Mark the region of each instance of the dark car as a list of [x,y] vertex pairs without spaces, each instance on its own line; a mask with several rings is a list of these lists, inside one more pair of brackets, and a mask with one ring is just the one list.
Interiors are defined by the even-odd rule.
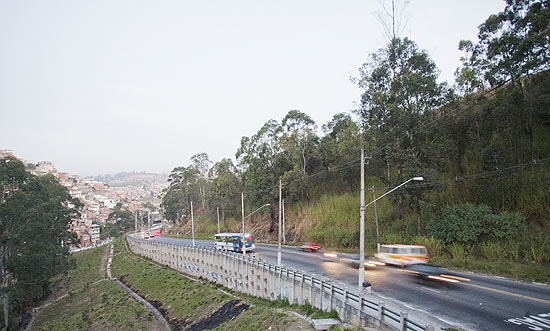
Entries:
[[442,282],[456,283],[463,282],[469,282],[470,279],[456,275],[450,272],[446,269],[437,266],[426,264],[415,264],[409,265],[402,270],[415,276],[419,277],[423,279]]
[[322,248],[323,247],[315,243],[305,243],[299,248],[303,251],[315,252],[316,251]]
[[[386,264],[378,261],[372,257],[365,255],[364,260],[364,266],[367,268],[373,268],[377,266],[381,266]],[[349,263],[354,268],[359,268],[360,262],[360,255],[358,254],[352,254],[349,259],[345,262]]]
[[[335,262],[347,265],[353,268],[359,268],[360,262],[360,254],[343,254],[332,252],[326,252],[324,255],[323,260],[330,262]],[[375,258],[365,255],[364,264],[365,268],[373,268],[377,266],[382,266],[386,264],[379,261]]]

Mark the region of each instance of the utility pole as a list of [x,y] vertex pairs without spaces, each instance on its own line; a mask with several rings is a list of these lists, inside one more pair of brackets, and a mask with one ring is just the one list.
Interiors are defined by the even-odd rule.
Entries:
[[373,184],[371,188],[373,195],[374,208],[375,216],[376,232],[377,248],[377,252],[380,253],[380,243],[379,226],[377,210],[376,203],[376,201],[375,188]]
[[280,178],[279,185],[279,219],[278,240],[278,244],[277,261],[278,265],[281,265],[281,244],[282,220],[282,183]]
[[365,221],[364,217],[365,209],[365,196],[364,173],[364,151],[365,150],[361,149],[361,182],[360,205],[360,248],[359,271],[359,275],[358,282],[359,292],[362,293],[363,291],[364,276],[365,271],[364,258],[364,245],[365,237],[364,239],[365,233]]
[[215,208],[217,209],[217,221],[218,229],[218,233],[220,233],[220,226],[219,211],[219,207]]
[[285,201],[283,198],[282,203],[282,229],[283,239],[283,243],[286,244],[286,239],[285,222]]
[[148,226],[151,227],[150,217],[151,215],[151,210],[149,209],[146,211],[148,212],[147,217],[148,222]]
[[192,246],[195,247],[195,241],[194,224],[194,220],[193,207],[193,203],[194,202],[190,201],[191,212],[192,224]]
[[138,218],[137,211],[136,209],[135,218],[135,230],[136,234],[138,232],[138,228],[137,223],[138,225]]
[[242,245],[243,245],[242,249],[243,251],[243,255],[246,255],[245,235],[245,226],[244,219],[245,221],[244,206],[244,192],[241,192],[242,211]]
[[[6,272],[5,263],[6,258],[7,260],[7,245],[1,242],[0,247],[0,284],[2,292],[3,310],[4,322],[5,326],[5,330],[8,330],[9,324],[9,299],[8,280]],[[6,196],[6,188],[4,183],[2,186],[2,194],[0,204],[4,203]],[[2,221],[0,217],[0,226],[3,226]]]

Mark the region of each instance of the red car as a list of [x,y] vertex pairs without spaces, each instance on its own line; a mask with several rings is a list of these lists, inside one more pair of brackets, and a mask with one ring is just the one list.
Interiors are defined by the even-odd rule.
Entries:
[[302,251],[306,251],[313,252],[318,250],[322,248],[323,247],[319,245],[314,243],[304,243],[300,248]]

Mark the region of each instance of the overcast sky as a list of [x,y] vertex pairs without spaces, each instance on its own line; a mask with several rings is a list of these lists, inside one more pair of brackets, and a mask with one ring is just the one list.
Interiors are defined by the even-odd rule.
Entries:
[[[52,160],[58,170],[80,175],[111,174],[122,171],[170,172],[175,166],[188,165],[190,156],[205,151],[214,162],[226,157],[233,158],[243,136],[253,135],[269,119],[281,120],[290,109],[298,109],[310,115],[319,127],[340,112],[351,112],[360,95],[360,90],[349,81],[369,55],[384,45],[383,29],[373,14],[382,8],[377,0],[345,1],[295,0],[206,1],[151,1],[117,0],[94,1],[0,0],[0,149],[11,149],[19,157],[33,161]],[[441,71],[441,81],[452,83],[454,71],[459,64],[458,43],[460,39],[476,39],[477,27],[491,14],[501,11],[505,5],[502,0],[412,0],[406,8],[408,20],[402,35],[410,38],[429,53]]]

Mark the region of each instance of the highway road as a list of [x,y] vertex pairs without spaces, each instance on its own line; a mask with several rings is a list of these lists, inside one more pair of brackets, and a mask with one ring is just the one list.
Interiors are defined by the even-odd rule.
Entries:
[[[420,278],[401,268],[388,266],[379,266],[365,271],[365,280],[372,284],[372,292],[381,298],[389,306],[398,306],[403,311],[410,310],[410,316],[422,315],[437,319],[440,324],[466,330],[550,330],[550,286],[539,284],[532,284],[514,281],[502,278],[470,273],[466,273],[444,270],[442,271],[470,281],[461,280],[458,284]],[[357,286],[358,270],[346,264],[326,260],[321,252],[301,252],[297,247],[282,246],[282,264],[296,269],[330,278],[351,286]],[[257,244],[256,250],[252,254],[271,263],[277,263],[277,245]],[[190,246],[192,240],[159,237],[152,240]],[[213,241],[203,240],[196,240],[194,244],[213,248]]]

